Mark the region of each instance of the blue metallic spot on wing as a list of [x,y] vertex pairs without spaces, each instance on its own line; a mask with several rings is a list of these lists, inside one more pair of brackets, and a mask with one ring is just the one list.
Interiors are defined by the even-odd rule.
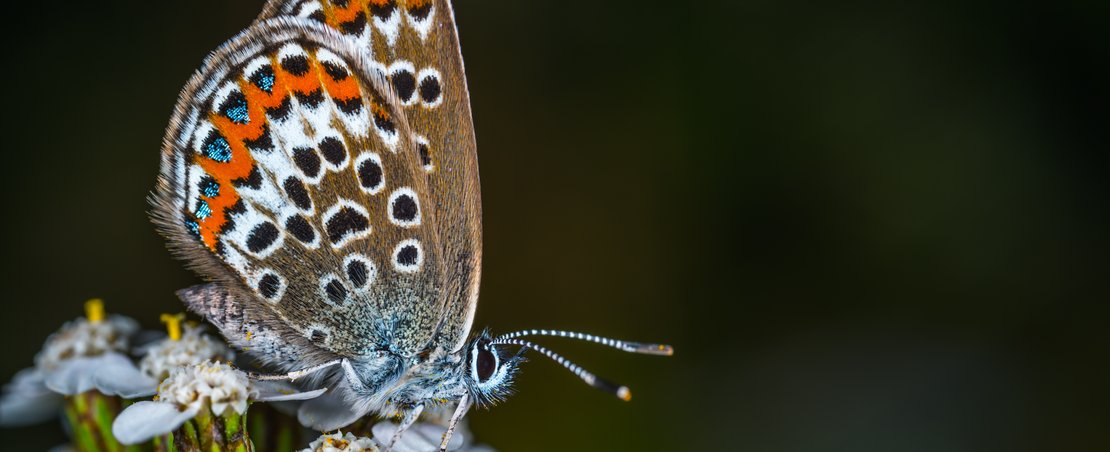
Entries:
[[259,78],[258,83],[259,88],[267,92],[272,92],[272,88],[276,77],[272,74],[266,74]]
[[203,220],[211,215],[212,211],[209,205],[206,201],[200,201],[196,210],[195,215],[198,219]]
[[247,104],[245,99],[231,99],[225,107],[223,112],[225,116],[234,122],[240,124],[248,124],[250,119],[248,113]]
[[209,140],[205,147],[205,151],[207,156],[212,159],[222,163],[230,162],[232,156],[229,143],[223,136],[217,136],[213,139]]
[[218,183],[213,180],[203,182],[201,190],[204,197],[212,198],[218,196],[220,187]]
[[189,220],[185,220],[185,227],[193,234],[199,237],[200,235],[199,224],[195,221]]

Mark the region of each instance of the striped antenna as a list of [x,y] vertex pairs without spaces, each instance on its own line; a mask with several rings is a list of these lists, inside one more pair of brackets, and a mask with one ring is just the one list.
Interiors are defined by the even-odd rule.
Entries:
[[602,337],[584,333],[558,330],[530,329],[504,334],[494,339],[495,342],[529,336],[549,336],[570,338],[604,345],[628,352],[653,355],[669,356],[673,355],[673,349],[670,345],[632,342]]
[[492,345],[516,345],[529,348],[542,354],[555,361],[576,375],[588,384],[603,391],[610,393],[625,401],[629,401],[631,398],[630,390],[625,386],[612,383],[595,375],[548,349],[537,344],[524,340],[512,338],[503,339],[499,338],[489,343]]

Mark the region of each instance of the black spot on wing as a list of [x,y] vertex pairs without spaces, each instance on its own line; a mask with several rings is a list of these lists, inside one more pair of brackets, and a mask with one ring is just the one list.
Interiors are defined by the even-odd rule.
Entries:
[[293,150],[293,158],[295,163],[307,177],[314,178],[319,174],[321,162],[319,157],[315,151],[309,148],[300,147]]
[[356,96],[349,99],[341,100],[333,99],[340,110],[341,111],[346,114],[351,115],[357,114],[362,109],[362,99]]
[[278,239],[280,232],[276,226],[270,222],[263,222],[255,226],[248,235],[247,244],[248,250],[254,253],[260,252],[266,249],[270,246]]
[[307,220],[302,215],[293,215],[286,220],[285,225],[287,230],[298,240],[306,244],[311,243],[315,240],[316,235],[315,232]]
[[232,182],[234,186],[242,188],[243,187],[248,187],[257,190],[261,188],[262,180],[262,176],[258,165],[254,165],[247,177],[233,180]]
[[257,286],[258,291],[264,298],[271,299],[275,297],[279,291],[280,287],[280,280],[274,273],[265,273],[259,280]]
[[432,1],[427,1],[421,5],[409,7],[409,13],[412,17],[418,21],[422,21],[426,20],[430,12],[432,7]]
[[317,108],[323,100],[323,94],[320,88],[306,94],[300,93],[296,94],[298,101],[303,105],[311,109]]
[[325,225],[327,234],[329,239],[333,244],[340,242],[349,235],[368,230],[370,227],[369,219],[361,213],[350,207],[344,206],[337,211],[334,215],[327,219]]
[[424,102],[429,104],[434,103],[438,100],[441,94],[441,89],[439,81],[437,77],[433,75],[428,75],[421,80],[419,88],[421,97]]
[[397,6],[393,0],[388,0],[380,5],[372,2],[368,5],[372,14],[382,20],[388,20],[395,10]]
[[339,28],[344,34],[353,35],[360,34],[364,29],[367,23],[367,18],[364,12],[360,11],[352,20],[339,24]]
[[378,163],[371,159],[367,159],[359,165],[358,172],[360,183],[364,188],[371,190],[381,186],[383,179],[383,169]]
[[308,73],[309,67],[309,63],[305,55],[290,55],[281,60],[281,65],[284,70],[295,76],[302,76]]
[[319,143],[319,148],[325,159],[333,165],[338,165],[344,161],[347,153],[345,147],[341,141],[333,137],[327,137]]
[[322,63],[322,65],[326,73],[335,81],[338,82],[346,79],[349,75],[348,71],[343,67],[335,63],[326,61]]
[[295,177],[289,176],[283,183],[283,187],[287,195],[294,203],[297,207],[303,210],[307,210],[311,208],[311,199],[309,194],[303,183]]
[[395,126],[391,119],[388,118],[384,112],[375,112],[374,117],[374,122],[376,127],[388,133],[395,133]]
[[263,132],[258,138],[251,140],[245,140],[244,143],[250,150],[257,152],[263,152],[267,153],[273,150],[274,146],[268,124],[263,126]]
[[397,94],[402,101],[407,102],[411,99],[416,89],[416,80],[413,73],[405,69],[396,69],[391,76],[391,82]]
[[346,270],[348,279],[356,288],[361,288],[365,286],[368,281],[369,270],[366,264],[359,260],[353,260],[348,263]]
[[414,245],[409,244],[401,247],[397,254],[397,262],[404,266],[413,266],[418,262],[420,250]]
[[431,161],[430,157],[429,148],[427,144],[423,143],[417,143],[417,148],[421,162],[423,166],[427,166],[431,165]]
[[277,121],[284,121],[289,115],[291,108],[291,99],[287,95],[277,107],[269,108],[266,109],[268,116]]
[[394,199],[392,206],[392,211],[394,219],[405,222],[413,221],[416,217],[418,213],[418,207],[414,198],[407,194],[401,194]]
[[340,303],[347,297],[347,290],[338,279],[333,279],[325,285],[325,292],[330,301],[334,303]]

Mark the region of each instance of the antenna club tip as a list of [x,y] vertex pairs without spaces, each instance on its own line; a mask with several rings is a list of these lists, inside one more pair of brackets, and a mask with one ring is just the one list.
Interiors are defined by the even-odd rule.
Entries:
[[672,356],[674,352],[673,347],[665,344],[640,344],[635,350],[636,352],[646,354],[665,356]]
[[624,386],[620,386],[617,391],[616,395],[621,399],[627,402],[631,400],[631,392],[628,387]]

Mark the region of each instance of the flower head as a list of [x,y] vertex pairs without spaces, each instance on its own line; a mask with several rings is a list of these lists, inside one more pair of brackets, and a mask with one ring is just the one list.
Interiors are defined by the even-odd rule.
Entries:
[[[168,377],[173,369],[180,367],[197,365],[206,361],[220,359],[229,360],[234,356],[227,346],[202,333],[203,328],[184,324],[183,333],[179,329],[176,334],[172,334],[166,339],[145,348],[145,354],[140,362],[139,369],[144,375],[159,381]],[[171,331],[178,327],[170,326]]]
[[10,384],[5,386],[3,395],[0,399],[0,425],[8,426],[33,424],[45,421],[58,414],[64,401],[61,395],[75,395],[95,388],[94,375],[98,370],[131,365],[124,353],[129,345],[130,338],[138,329],[137,323],[130,318],[116,315],[105,315],[103,302],[97,298],[85,303],[86,316],[66,323],[56,332],[47,338],[42,349],[35,357],[35,366],[18,373]]
[[111,431],[122,444],[136,444],[173,431],[205,410],[209,410],[214,415],[244,414],[250,401],[277,401],[310,399],[322,394],[327,389],[305,392],[297,392],[286,386],[272,382],[252,382],[245,373],[225,363],[207,361],[196,365],[176,368],[159,386],[156,401],[142,401],[129,406],[115,420]]
[[169,337],[141,348],[144,355],[138,367],[132,365],[111,367],[97,370],[94,378],[96,388],[105,394],[116,395],[130,399],[149,396],[156,393],[160,382],[169,376],[173,369],[197,365],[210,360],[227,360],[232,358],[233,354],[226,346],[201,333],[203,328],[187,325],[181,326],[184,316],[179,314],[175,316],[163,315],[163,319],[167,324]]
[[333,434],[324,434],[314,441],[305,449],[301,452],[377,452],[381,450],[374,440],[364,437],[359,437],[349,432],[345,434],[338,432]]
[[98,357],[110,353],[125,353],[129,345],[129,339],[139,328],[133,319],[117,315],[105,316],[102,301],[98,299],[86,301],[86,317],[76,319],[65,324],[55,333],[49,336],[42,350],[35,358],[36,367],[45,372],[55,371],[74,359]]

